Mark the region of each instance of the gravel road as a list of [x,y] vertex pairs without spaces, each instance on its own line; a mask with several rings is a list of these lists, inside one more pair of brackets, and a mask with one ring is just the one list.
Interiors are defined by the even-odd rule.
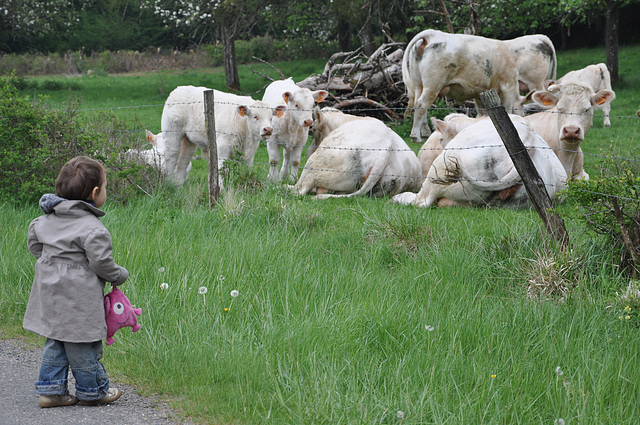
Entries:
[[[162,425],[190,424],[190,422],[179,422],[175,413],[165,404],[155,399],[139,395],[133,387],[112,380],[111,385],[123,389],[123,396],[113,404],[97,406],[74,406],[50,408],[39,408],[38,397],[34,391],[34,384],[40,367],[41,349],[30,347],[17,340],[0,340],[0,374],[3,389],[0,393],[0,425],[38,425],[42,424],[55,425],[97,424]],[[73,394],[73,383],[70,382],[70,390]]]

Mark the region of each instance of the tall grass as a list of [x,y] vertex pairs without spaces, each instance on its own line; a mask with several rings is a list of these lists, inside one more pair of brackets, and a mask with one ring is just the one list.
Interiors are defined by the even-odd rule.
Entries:
[[[640,340],[638,311],[625,312],[616,295],[629,281],[614,265],[617,260],[604,243],[568,222],[574,250],[562,255],[550,246],[535,212],[488,209],[431,209],[401,208],[382,199],[346,199],[323,201],[293,196],[277,185],[266,184],[258,190],[228,189],[215,209],[206,208],[206,162],[197,159],[190,179],[182,190],[164,186],[153,196],[132,200],[126,208],[107,203],[103,220],[113,235],[115,259],[132,273],[123,288],[133,303],[144,309],[138,333],[121,330],[104,353],[109,374],[124,377],[143,390],[164,394],[182,414],[204,423],[265,424],[531,424],[576,423],[599,424],[635,424],[640,416]],[[0,222],[4,236],[0,241],[0,272],[6,279],[0,287],[0,317],[4,334],[17,335],[31,285],[34,260],[24,247],[28,222],[40,214],[36,207],[0,205]],[[585,144],[595,152],[613,142],[631,156],[637,153],[638,121],[612,117],[613,129],[602,129],[597,120]],[[542,277],[568,283],[571,290],[565,299],[531,297],[530,285]],[[613,114],[631,115],[630,105],[638,99],[637,84],[618,89]],[[140,87],[110,91],[138,93],[147,77],[156,88],[157,73],[150,76],[109,78],[114,85],[139,80]],[[594,51],[561,59],[563,68],[581,61],[599,62]],[[638,55],[630,64],[620,62],[625,81],[638,81],[626,68],[637,66]],[[153,88],[139,102],[156,102]],[[205,76],[175,77],[189,84]],[[107,101],[85,98],[86,105]],[[133,116],[135,126],[148,124]]]

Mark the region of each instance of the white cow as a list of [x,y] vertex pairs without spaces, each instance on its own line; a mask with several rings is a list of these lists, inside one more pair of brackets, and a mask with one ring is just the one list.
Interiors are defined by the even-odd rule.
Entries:
[[[163,136],[165,140],[165,150],[167,175],[176,185],[182,185],[188,178],[187,168],[197,148],[208,149],[204,109],[204,91],[210,90],[206,87],[180,86],[171,92],[164,105],[161,124]],[[218,168],[222,167],[224,161],[232,158],[235,150],[241,151],[244,155],[244,160],[249,166],[253,165],[253,161],[261,139],[268,139],[274,130],[271,126],[272,109],[265,102],[257,101],[248,96],[240,96],[214,90],[216,139],[217,144]]]
[[531,98],[548,110],[524,117],[554,151],[563,165],[570,179],[589,179],[589,175],[583,170],[583,153],[580,146],[593,123],[593,113],[596,105],[603,107],[615,98],[615,93],[607,89],[602,89],[596,92],[588,85],[580,83],[569,82],[550,86],[548,90],[535,92]]
[[[263,96],[263,101],[275,109],[276,113],[272,120],[273,132],[271,137],[267,144],[270,165],[269,178],[274,181],[281,181],[288,172],[290,180],[296,180],[302,152],[307,141],[309,129],[313,122],[313,117],[312,113],[315,102],[322,102],[329,92],[323,90],[312,91],[298,86],[290,79],[274,81],[267,87]],[[279,174],[277,169],[282,157],[285,156]],[[282,156],[280,151],[281,146],[283,150]]]
[[442,121],[432,116],[431,121],[435,130],[429,137],[418,152],[418,158],[421,164],[423,177],[426,177],[433,162],[441,153],[448,142],[464,128],[483,118],[471,118],[466,115],[458,113],[448,114]]
[[415,142],[421,143],[423,134],[427,136],[431,133],[427,119],[427,110],[439,96],[446,96],[460,101],[474,99],[477,105],[482,105],[478,94],[489,89],[495,89],[508,113],[520,109],[522,100],[518,91],[518,73],[514,59],[506,44],[502,41],[476,36],[460,34],[451,34],[431,29],[423,31],[414,37],[407,46],[403,60],[403,79],[407,92],[409,108],[415,108],[413,125],[410,138]]
[[[161,171],[162,174],[166,175],[165,158],[165,142],[162,133],[154,134],[148,130],[146,130],[146,139],[151,145],[151,149],[143,149],[139,150],[131,149],[127,150],[128,157],[135,160],[139,160],[156,168]],[[187,176],[189,173],[192,166],[191,161],[187,168]]]
[[316,107],[313,113],[313,123],[310,129],[313,141],[307,150],[307,156],[310,157],[315,151],[320,143],[334,130],[347,122],[362,119],[368,119],[368,117],[363,117],[344,113],[338,109],[331,107],[325,107],[321,109]]
[[[391,202],[403,204],[412,204],[420,207],[461,205],[522,207],[528,205],[528,195],[520,177],[498,133],[490,119],[482,119],[461,130],[446,146],[442,154],[437,157],[433,163],[419,193],[406,192],[393,197]],[[537,170],[545,184],[549,197],[554,198],[563,188],[568,177],[560,161],[545,142],[522,117],[511,115],[510,117]]]
[[[570,71],[558,80],[553,83],[558,84],[573,82],[585,84],[591,87],[596,92],[603,89],[613,91],[611,83],[610,74],[605,63],[598,63],[600,64],[590,65],[582,69],[574,71]],[[601,105],[596,104],[596,109],[602,109],[604,114],[604,119],[603,124],[606,128],[611,126],[610,116],[611,106],[611,102],[606,102]]]
[[420,163],[416,156],[403,139],[390,129],[380,120],[369,117],[354,117],[335,110],[331,111],[323,110],[320,123],[328,128],[334,128],[322,141],[307,161],[299,179],[293,188],[294,192],[304,195],[315,190],[319,193],[329,191],[334,193],[319,194],[315,198],[324,199],[334,197],[350,197],[368,194],[377,197],[394,194],[407,190],[418,191],[422,180]]
[[528,92],[531,90],[543,90],[547,87],[549,80],[556,80],[557,66],[556,52],[552,42],[547,36],[541,34],[527,35],[504,41],[513,55],[519,75],[519,92]]

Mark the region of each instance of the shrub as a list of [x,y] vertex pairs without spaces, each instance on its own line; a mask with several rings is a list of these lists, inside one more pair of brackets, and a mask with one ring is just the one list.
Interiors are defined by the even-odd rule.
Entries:
[[96,115],[89,120],[78,114],[72,99],[63,110],[49,110],[41,98],[30,99],[18,97],[15,76],[0,78],[0,177],[0,184],[3,189],[0,193],[0,200],[18,203],[36,202],[43,193],[53,192],[55,180],[61,166],[74,156],[85,155],[93,157],[104,163],[108,171],[110,199],[123,203],[135,193],[153,190],[158,181],[158,173],[148,167],[138,164],[132,159],[125,159],[123,153],[130,144],[128,140],[129,132],[110,114]]
[[591,231],[603,236],[608,239],[614,249],[619,250],[621,255],[621,265],[628,270],[635,276],[640,266],[640,167],[637,161],[622,161],[618,158],[609,158],[604,161],[601,167],[600,175],[587,181],[573,181],[569,183],[568,197],[575,200],[576,205],[575,209],[567,214],[569,218],[583,222]]

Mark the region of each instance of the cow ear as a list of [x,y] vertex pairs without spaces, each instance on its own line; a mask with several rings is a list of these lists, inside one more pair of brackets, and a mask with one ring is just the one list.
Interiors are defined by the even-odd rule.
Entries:
[[442,133],[445,133],[446,126],[445,121],[432,117],[431,120],[434,127],[436,131],[438,131]]
[[323,120],[323,114],[320,108],[319,107],[315,107],[313,111],[313,118],[315,122],[321,123]]
[[239,105],[237,108],[238,114],[243,117],[247,116],[249,113],[249,109],[247,106],[243,105]]
[[603,105],[615,99],[615,94],[612,90],[603,89],[599,91],[593,96],[592,100],[593,104],[598,105]]
[[290,103],[289,102],[292,96],[292,93],[288,91],[287,91],[282,94],[283,98],[286,103]]
[[320,103],[324,101],[324,100],[329,94],[327,91],[323,90],[320,90],[312,92],[314,99],[317,103]]
[[546,91],[537,91],[532,95],[532,99],[537,103],[542,105],[546,107],[551,107],[556,104],[558,99],[553,95]]
[[146,130],[146,140],[151,144],[155,146],[155,139],[154,135],[150,131]]
[[284,114],[286,108],[284,105],[280,105],[275,108],[274,107],[273,115],[277,116],[278,118],[282,118],[282,117]]

